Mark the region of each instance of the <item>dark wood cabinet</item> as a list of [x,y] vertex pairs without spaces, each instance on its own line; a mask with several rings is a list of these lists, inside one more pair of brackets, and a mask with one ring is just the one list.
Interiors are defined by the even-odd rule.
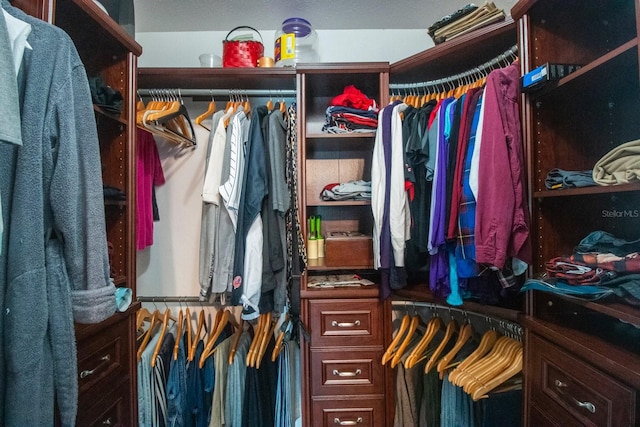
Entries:
[[[640,108],[640,90],[638,52],[638,29],[640,2],[632,0],[577,3],[539,0],[518,2],[511,11],[519,29],[521,69],[525,73],[547,63],[574,64],[581,65],[577,71],[523,96],[523,124],[531,201],[534,259],[530,276],[539,278],[545,271],[545,263],[554,257],[570,255],[577,244],[592,231],[602,230],[629,241],[639,239],[640,221],[637,210],[640,200],[640,183],[550,190],[544,185],[547,174],[553,167],[570,171],[591,170],[600,158],[614,148],[640,137],[640,125],[635,114]],[[617,299],[586,301],[533,291],[528,294],[526,316],[521,317],[525,327],[525,426],[566,425],[629,426],[638,424],[638,391],[640,387],[640,350],[637,327],[640,323],[640,309]]]
[[[105,214],[111,276],[116,286],[132,288],[135,301],[136,266],[135,225],[136,178],[135,159],[135,96],[137,72],[137,58],[142,52],[141,46],[91,0],[44,0],[36,1],[14,0],[13,5],[36,17],[59,27],[70,35],[85,66],[88,77],[100,76],[107,85],[120,92],[123,99],[121,113],[114,115],[94,105],[95,117],[99,140],[104,185],[114,187],[126,193],[125,200],[113,201],[105,200]],[[82,426],[125,425],[137,425],[137,392],[135,346],[135,315],[140,303],[135,303],[125,312],[115,314],[100,324],[88,325],[76,324],[76,337],[78,353],[79,399],[77,424]]]
[[[299,96],[299,199],[300,219],[304,222],[303,235],[308,236],[310,231],[306,220],[313,215],[322,217],[321,235],[325,237],[325,257],[309,259],[301,281],[302,319],[309,329],[310,341],[302,344],[302,371],[303,425],[333,425],[383,426],[392,424],[393,392],[389,380],[390,369],[380,364],[386,338],[390,336],[390,304],[379,300],[378,286],[358,288],[313,289],[306,284],[310,277],[335,273],[351,273],[372,274],[373,262],[372,252],[360,250],[364,238],[370,247],[373,228],[373,217],[370,202],[361,200],[339,201],[325,201],[319,196],[326,185],[357,180],[370,181],[375,132],[331,134],[322,131],[331,99],[341,94],[351,84],[379,105],[388,103],[388,63],[336,63],[312,65],[298,64],[297,71]],[[359,232],[365,237],[326,244],[329,232]]]

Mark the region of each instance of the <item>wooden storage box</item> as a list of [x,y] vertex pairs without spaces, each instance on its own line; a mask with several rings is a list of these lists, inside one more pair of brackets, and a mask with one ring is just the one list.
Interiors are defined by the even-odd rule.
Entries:
[[341,266],[350,267],[373,267],[373,250],[372,237],[358,232],[345,232],[333,231],[327,233],[325,237],[325,266],[332,267],[337,267]]

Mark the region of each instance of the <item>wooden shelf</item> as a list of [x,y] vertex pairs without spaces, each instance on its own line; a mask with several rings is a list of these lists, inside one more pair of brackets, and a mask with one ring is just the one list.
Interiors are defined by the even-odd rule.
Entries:
[[122,27],[103,11],[91,0],[67,0],[55,2],[55,11],[56,21],[54,24],[66,28],[70,28],[71,20],[74,27],[79,29],[74,35],[74,41],[78,43],[78,37],[84,37],[88,39],[96,39],[96,32],[105,36],[100,38],[102,43],[109,44],[117,44],[125,51],[129,51],[138,57],[142,52],[142,48]]
[[[450,306],[444,298],[435,297],[431,292],[427,284],[420,285],[411,285],[402,289],[393,291],[393,298],[397,300],[399,299],[412,301],[429,302],[444,306]],[[518,321],[518,316],[523,312],[524,306],[521,310],[500,307],[477,303],[472,301],[464,301],[461,306],[451,306],[462,310],[466,310],[470,312],[482,313],[490,316],[512,321]]]
[[635,61],[637,64],[638,37],[633,38],[633,39],[610,51],[587,64],[583,65],[581,68],[556,82],[546,85],[538,91],[532,92],[530,96],[534,99],[538,99],[562,90],[566,87],[576,83],[589,86],[594,81],[605,83],[606,80],[601,79],[603,74],[608,74],[605,70],[616,70],[617,67],[623,65],[631,55],[636,55]]
[[575,188],[537,191],[533,193],[533,198],[566,197],[588,195],[621,193],[623,192],[640,191],[640,183],[633,183],[631,184],[626,184],[607,186],[594,186]]
[[296,70],[292,68],[279,68],[275,67],[265,68],[159,68],[138,68],[138,88],[173,88],[208,89],[258,89],[273,90],[276,97],[278,90],[289,90],[296,89]]
[[325,265],[325,258],[319,258],[315,259],[307,259],[307,269],[311,271],[320,271],[343,270],[369,270],[373,269],[373,265],[362,265],[358,266],[348,265]]
[[339,134],[323,133],[310,133],[306,134],[306,139],[334,140],[349,139],[368,139],[375,138],[377,132],[373,131],[371,132],[365,132],[343,133]]
[[391,83],[412,83],[447,77],[466,71],[492,59],[517,43],[516,24],[509,16],[505,21],[490,25],[454,39],[437,45],[424,51],[391,64],[390,69]]

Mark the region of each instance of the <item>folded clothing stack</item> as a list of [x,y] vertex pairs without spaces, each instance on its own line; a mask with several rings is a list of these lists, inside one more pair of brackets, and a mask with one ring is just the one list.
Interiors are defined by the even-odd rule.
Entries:
[[379,108],[375,100],[369,98],[363,93],[351,84],[344,89],[343,93],[333,98],[325,113],[325,123],[322,129],[323,132],[329,133],[371,132],[377,130]]
[[356,200],[371,200],[371,181],[355,180],[343,183],[334,183],[326,185],[321,192],[320,196],[323,201]]
[[469,4],[455,12],[441,19],[428,28],[428,33],[436,44],[459,37],[472,31],[500,21],[504,20],[506,16],[503,10],[497,8],[493,2],[486,2],[483,6],[479,7],[473,4]]

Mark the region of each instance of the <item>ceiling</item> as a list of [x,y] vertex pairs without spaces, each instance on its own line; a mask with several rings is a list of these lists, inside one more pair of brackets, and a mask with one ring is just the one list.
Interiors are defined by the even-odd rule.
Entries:
[[[315,29],[327,30],[346,29],[425,29],[439,19],[468,4],[469,0],[271,0],[134,0],[137,32],[225,31],[240,25],[246,25],[262,29],[278,29],[283,20],[290,17],[301,17],[309,20]],[[507,15],[516,0],[493,0],[497,7],[504,9]],[[474,3],[478,5],[484,4],[482,0]]]

